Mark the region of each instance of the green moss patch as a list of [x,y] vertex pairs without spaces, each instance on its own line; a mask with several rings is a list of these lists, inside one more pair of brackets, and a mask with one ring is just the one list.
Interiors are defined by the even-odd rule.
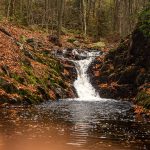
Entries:
[[146,7],[148,8],[143,11],[142,12],[140,15],[139,20],[140,20],[139,24],[139,28],[141,32],[142,32],[145,37],[149,38],[150,36],[150,4]]
[[150,109],[150,95],[143,91],[141,92],[139,92],[136,99],[138,104],[142,105],[143,106],[148,109]]

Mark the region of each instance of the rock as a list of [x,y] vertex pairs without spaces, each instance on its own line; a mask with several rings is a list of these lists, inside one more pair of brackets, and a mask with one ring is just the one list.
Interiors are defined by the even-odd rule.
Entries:
[[116,81],[118,78],[119,80],[119,75],[114,72],[112,73],[108,76],[108,80],[109,82]]
[[60,49],[58,49],[57,52],[58,55],[62,55],[63,53],[64,52]]
[[6,74],[10,77],[11,77],[11,72],[10,74],[9,67],[7,65],[3,65],[2,67],[1,65],[1,68],[4,72]]
[[81,43],[80,42],[76,40],[76,41],[73,42],[73,43],[76,47],[80,47]]
[[[106,84],[103,84],[99,85],[100,90],[99,88],[99,93],[102,98],[117,98],[115,97],[116,95],[116,90],[114,88],[110,87]],[[107,86],[104,86],[105,85]]]
[[34,43],[35,41],[35,39],[33,38],[29,38],[31,39],[27,39],[26,42],[29,43]]
[[17,87],[12,83],[9,82],[2,78],[0,78],[0,87],[8,93],[12,93],[10,94],[14,93],[17,93],[18,91]]
[[25,49],[23,49],[24,55],[30,58],[30,59],[37,60],[36,56],[30,51]]
[[57,99],[63,98],[63,96],[62,89],[60,88],[56,88],[55,91]]
[[104,63],[101,67],[100,70],[103,72],[110,70],[108,69],[110,68],[108,64]]
[[[136,97],[136,102],[140,105],[144,106],[145,108],[150,109],[150,93],[148,93],[144,90],[140,91],[139,91]],[[150,90],[149,89],[149,91],[150,91]]]
[[0,98],[0,108],[2,103],[3,104],[4,104],[5,107],[5,103],[6,105],[9,99],[9,97],[8,96],[3,94],[3,96],[1,93]]
[[[99,92],[101,96],[101,97],[106,98],[122,99],[128,99],[128,97],[133,97],[136,93],[136,91],[132,85],[115,85],[111,84],[113,85],[109,84],[111,85],[106,84],[102,84],[98,87],[100,87]],[[107,86],[102,86],[105,85]]]
[[114,59],[116,54],[116,50],[110,50],[109,52],[105,57],[106,60],[113,60]]
[[61,47],[62,45],[59,40],[59,38],[55,35],[49,35],[48,38],[49,41],[58,46]]
[[49,91],[50,99],[52,100],[56,100],[56,96],[54,91],[52,90]]
[[136,82],[136,78],[139,72],[139,68],[136,66],[128,66],[127,69],[126,67],[124,71],[121,71],[120,76],[119,83],[122,84],[134,84]]
[[29,39],[26,40],[27,44],[29,44],[31,47],[36,48],[37,48],[38,44],[36,40],[33,38]]
[[47,92],[44,88],[45,87],[37,86],[38,91],[41,93],[44,100],[49,100],[50,98],[49,94]]
[[105,42],[99,41],[101,42],[93,43],[91,47],[98,49],[104,48],[106,46]]
[[32,67],[30,60],[26,58],[25,57],[22,61],[25,66]]
[[139,86],[145,83],[146,75],[147,77],[146,73],[141,73],[137,76],[136,81],[137,86]]

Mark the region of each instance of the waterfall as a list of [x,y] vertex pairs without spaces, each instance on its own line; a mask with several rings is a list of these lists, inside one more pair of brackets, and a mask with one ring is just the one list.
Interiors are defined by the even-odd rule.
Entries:
[[77,99],[79,100],[83,100],[81,101],[85,100],[86,101],[90,100],[88,101],[95,100],[99,100],[101,99],[99,95],[91,84],[90,81],[90,80],[87,73],[88,68],[91,63],[96,56],[99,55],[99,52],[90,52],[86,53],[82,53],[79,55],[87,57],[86,58],[86,59],[75,61],[74,61],[77,71],[78,74],[77,79],[74,83],[74,86],[77,92],[79,98]]

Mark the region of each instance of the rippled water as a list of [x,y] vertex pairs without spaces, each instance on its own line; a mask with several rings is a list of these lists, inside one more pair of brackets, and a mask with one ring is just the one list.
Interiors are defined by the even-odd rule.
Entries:
[[73,101],[63,100],[50,103],[50,102],[37,106],[33,108],[8,108],[0,110],[0,150],[77,150],[128,150],[148,150],[150,143],[150,128],[149,119],[146,115],[140,116],[136,116],[133,112],[132,106],[129,102],[110,101],[112,100],[104,101]]

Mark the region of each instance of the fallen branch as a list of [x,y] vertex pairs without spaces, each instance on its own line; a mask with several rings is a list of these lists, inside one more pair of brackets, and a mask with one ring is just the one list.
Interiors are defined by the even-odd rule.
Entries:
[[1,27],[0,26],[0,31],[7,35],[7,36],[12,37],[12,36],[8,31],[7,32],[5,28]]

